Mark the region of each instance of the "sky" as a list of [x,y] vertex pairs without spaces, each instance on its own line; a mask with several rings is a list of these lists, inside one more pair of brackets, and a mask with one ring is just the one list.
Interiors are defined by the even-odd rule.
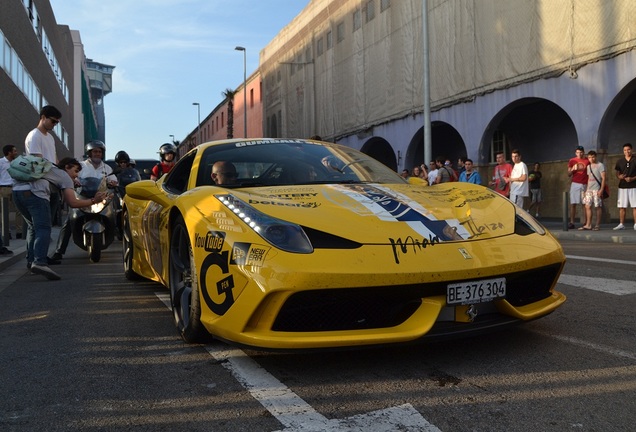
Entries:
[[49,0],[57,22],[79,31],[86,57],[97,62],[115,66],[113,74],[113,92],[104,98],[106,134],[106,158],[113,158],[117,150],[126,150],[132,158],[157,158],[159,146],[172,140],[171,134],[180,142],[197,127],[198,113],[193,101],[200,103],[201,121],[223,100],[222,92],[228,88],[234,89],[243,84],[243,52],[234,50],[236,46],[246,47],[248,78],[258,67],[259,53],[275,36],[303,10],[311,0]]

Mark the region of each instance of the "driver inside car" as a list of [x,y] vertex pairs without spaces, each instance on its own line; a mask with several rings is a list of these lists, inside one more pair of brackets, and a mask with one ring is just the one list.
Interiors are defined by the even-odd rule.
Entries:
[[231,162],[225,161],[216,161],[213,166],[211,176],[216,185],[233,185],[237,184],[237,180],[238,176],[236,168]]

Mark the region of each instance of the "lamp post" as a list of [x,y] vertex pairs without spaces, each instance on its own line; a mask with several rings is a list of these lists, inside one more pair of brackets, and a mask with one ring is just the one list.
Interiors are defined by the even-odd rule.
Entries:
[[246,48],[241,46],[236,46],[235,50],[243,52],[244,62],[244,78],[243,87],[244,99],[244,137],[247,138],[247,98],[246,75]]
[[175,135],[171,134],[168,136],[170,136],[173,144],[175,143]]
[[197,118],[197,122],[198,126],[197,131],[197,145],[201,144],[200,127],[200,104],[201,103],[195,102],[191,104],[197,106],[197,114],[198,112]]

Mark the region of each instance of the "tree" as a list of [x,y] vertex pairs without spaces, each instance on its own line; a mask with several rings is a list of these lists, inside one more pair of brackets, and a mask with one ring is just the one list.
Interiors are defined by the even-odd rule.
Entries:
[[237,91],[227,88],[222,94],[228,102],[227,107],[228,105],[227,124],[227,138],[229,139],[233,138],[234,116],[233,110],[234,108],[234,97]]

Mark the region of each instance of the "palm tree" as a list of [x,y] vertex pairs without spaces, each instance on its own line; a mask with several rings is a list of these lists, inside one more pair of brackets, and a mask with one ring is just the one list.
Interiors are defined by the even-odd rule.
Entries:
[[229,139],[233,138],[234,116],[233,112],[234,104],[234,97],[237,91],[227,88],[222,94],[228,102],[227,128],[227,138]]

